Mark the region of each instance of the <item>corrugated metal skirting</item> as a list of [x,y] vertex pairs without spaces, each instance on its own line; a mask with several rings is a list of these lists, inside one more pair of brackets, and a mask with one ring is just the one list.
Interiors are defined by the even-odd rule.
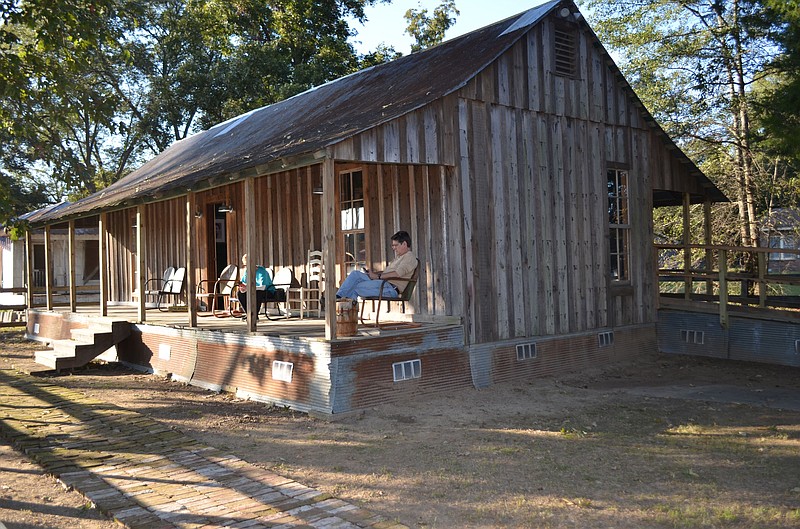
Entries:
[[796,367],[800,366],[800,325],[794,323],[736,316],[730,316],[728,330],[722,327],[716,314],[661,309],[659,313],[657,332],[659,350],[664,353],[683,354],[783,365]]

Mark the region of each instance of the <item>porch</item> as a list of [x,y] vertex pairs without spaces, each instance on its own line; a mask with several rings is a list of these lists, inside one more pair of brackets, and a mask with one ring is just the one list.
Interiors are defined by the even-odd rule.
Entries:
[[174,380],[216,391],[230,392],[242,398],[268,402],[303,411],[327,415],[352,411],[421,393],[428,393],[472,386],[469,354],[466,348],[462,324],[454,318],[431,321],[388,321],[379,327],[359,325],[355,336],[325,339],[325,320],[292,318],[271,321],[261,317],[254,332],[248,331],[247,323],[237,318],[198,317],[196,326],[188,326],[187,312],[163,312],[148,309],[145,323],[138,320],[138,308],[127,305],[110,305],[104,318],[97,306],[80,306],[76,308],[29,309],[26,333],[32,339],[55,344],[77,335],[114,323],[124,322],[130,332],[113,347],[103,353],[100,359],[120,361],[134,368],[167,376]]
[[781,272],[768,265],[779,255],[798,255],[800,250],[778,248],[721,246],[708,244],[657,244],[659,288],[659,309],[657,331],[659,351],[664,352],[800,367],[800,276],[790,272]]

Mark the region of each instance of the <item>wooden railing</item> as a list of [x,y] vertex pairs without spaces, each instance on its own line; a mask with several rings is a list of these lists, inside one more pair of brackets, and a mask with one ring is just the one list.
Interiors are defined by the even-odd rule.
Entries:
[[[8,321],[5,313],[9,313],[16,311],[23,311],[27,309],[27,305],[25,304],[8,305],[0,303],[0,313],[4,313],[0,317],[0,327],[22,326],[26,325],[24,320]],[[24,295],[27,291],[27,287],[17,287],[15,288],[0,288],[0,294],[6,293],[15,294],[20,294]]]
[[[752,306],[785,310],[800,310],[800,250],[775,248],[706,245],[655,244],[658,267],[659,293],[662,297],[682,298],[686,300],[719,303],[720,322],[727,327],[728,309],[732,306]],[[770,254],[793,255],[797,259],[781,260],[770,260]]]

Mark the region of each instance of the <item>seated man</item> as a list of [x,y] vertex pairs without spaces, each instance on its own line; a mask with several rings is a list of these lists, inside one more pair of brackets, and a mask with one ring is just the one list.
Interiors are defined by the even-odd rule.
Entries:
[[349,298],[378,296],[383,288],[383,298],[398,298],[405,288],[408,282],[403,280],[410,278],[418,265],[417,259],[411,249],[411,237],[406,231],[399,231],[391,237],[391,246],[396,256],[382,272],[363,271],[355,270],[350,272],[336,293],[336,298]]
[[[256,268],[255,280],[256,294],[256,321],[258,318],[257,314],[261,305],[266,301],[269,291],[275,292],[275,288],[269,275],[263,265]],[[238,287],[238,292],[237,297],[242,308],[243,313],[242,320],[247,320],[247,274],[246,270],[247,264],[247,253],[242,258],[242,263],[245,271],[244,271]]]

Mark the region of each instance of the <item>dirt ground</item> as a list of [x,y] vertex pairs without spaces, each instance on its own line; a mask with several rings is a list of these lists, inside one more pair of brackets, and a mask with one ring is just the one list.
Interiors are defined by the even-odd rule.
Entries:
[[[767,528],[800,527],[800,369],[666,355],[644,355],[637,360],[594,371],[416,398],[405,402],[384,405],[333,421],[316,419],[297,412],[214,393],[112,365],[95,366],[50,379],[100,399],[144,413],[200,440],[315,488],[363,506],[414,528]],[[5,505],[29,505],[37,517],[55,510],[57,492],[16,481],[12,491],[0,490],[0,521],[10,521]],[[31,353],[38,347],[4,333],[0,369]],[[0,452],[2,470],[26,475],[30,468],[11,463],[7,452]],[[69,515],[90,514],[80,502],[63,504]],[[104,527],[100,525],[28,524],[23,527]]]

